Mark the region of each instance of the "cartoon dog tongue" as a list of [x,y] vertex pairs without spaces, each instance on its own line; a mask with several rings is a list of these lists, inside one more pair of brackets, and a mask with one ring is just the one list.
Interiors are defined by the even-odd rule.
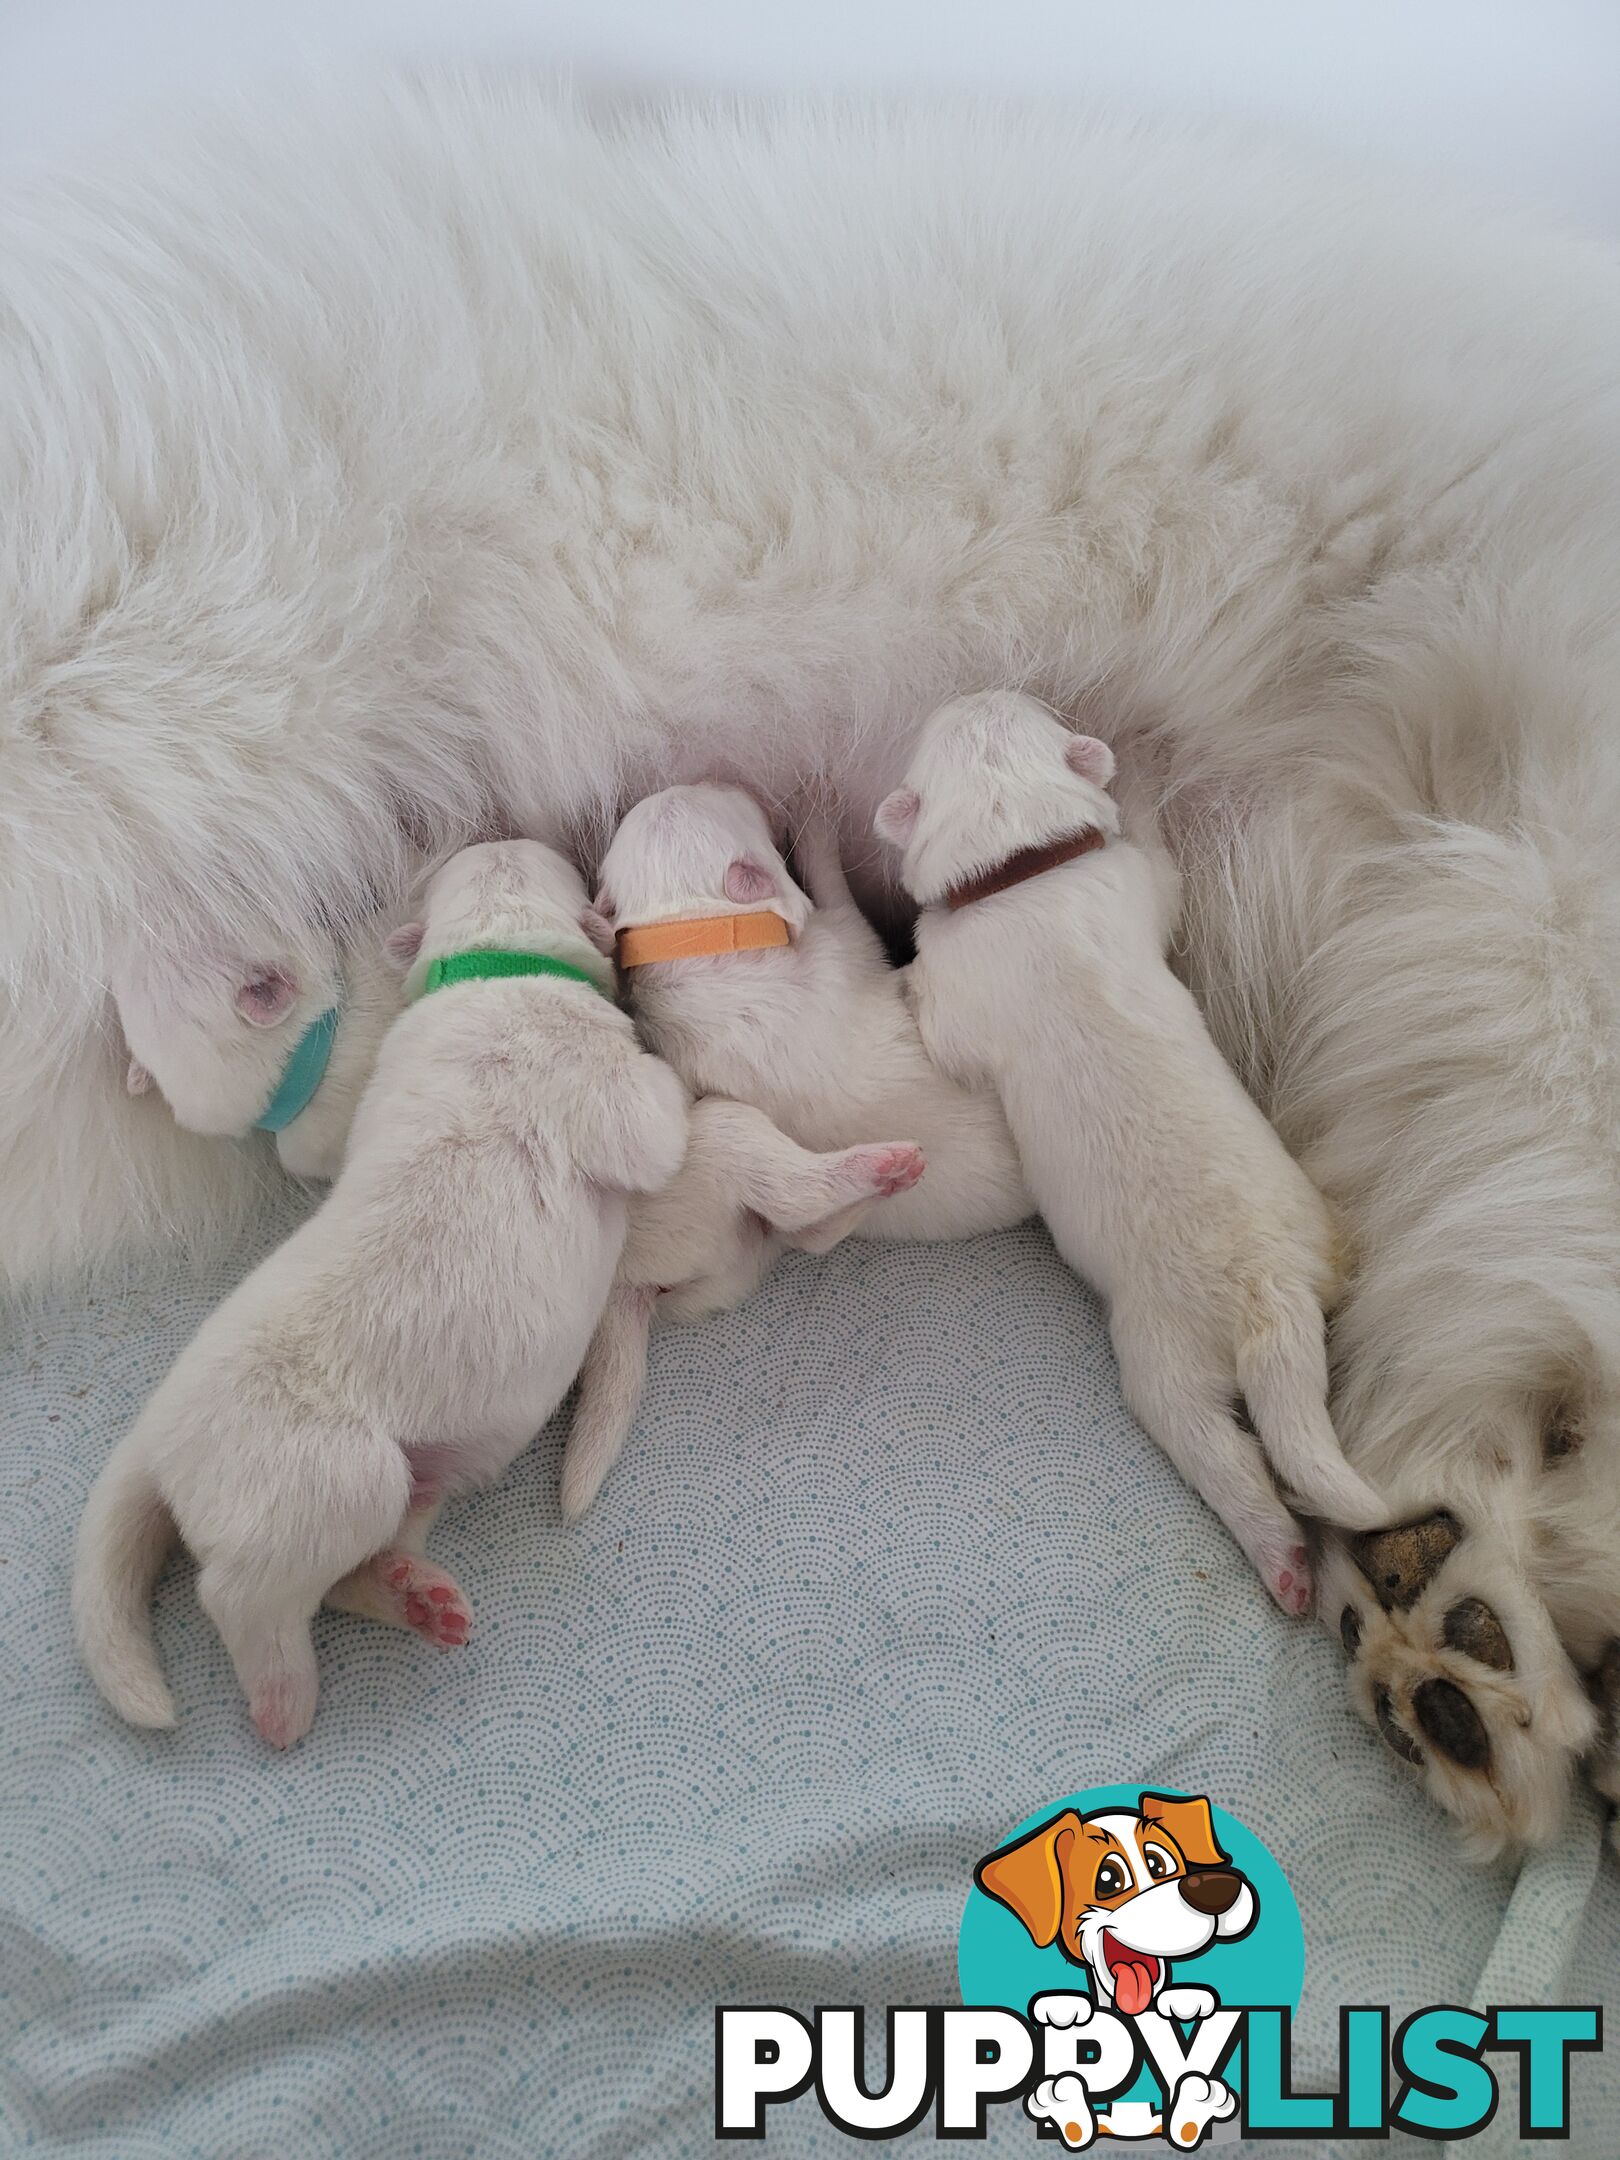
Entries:
[[1118,2009],[1128,2016],[1139,2016],[1150,2006],[1158,1959],[1128,1951],[1109,1960],[1115,1987],[1115,1998]]

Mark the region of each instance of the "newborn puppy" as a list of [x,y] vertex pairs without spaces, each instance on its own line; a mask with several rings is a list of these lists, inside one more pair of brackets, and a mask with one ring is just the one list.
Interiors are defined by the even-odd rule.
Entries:
[[643,1036],[699,1095],[717,1094],[755,1105],[804,1148],[843,1148],[875,1133],[906,1132],[918,1143],[930,1169],[925,1181],[876,1204],[858,1226],[861,1235],[930,1238],[960,1237],[1009,1226],[1032,1212],[1015,1148],[993,1091],[948,1079],[926,1053],[898,975],[850,893],[829,828],[814,818],[796,844],[810,895],[791,878],[758,802],[738,787],[708,784],[670,788],[637,804],[621,822],[603,861],[597,905],[605,930],[616,931],[619,959]]
[[[1215,1048],[1193,999],[1164,963],[1164,887],[1148,854],[1124,838],[1108,788],[1115,762],[1104,743],[1072,734],[1031,698],[1005,691],[952,702],[927,722],[905,785],[879,806],[876,831],[902,851],[902,880],[922,910],[910,980],[923,1038],[937,1063],[965,1084],[994,1085],[1005,1107],[1035,1199],[1064,1258],[1106,1296],[1126,1398],[1136,1416],[1230,1529],[1276,1600],[1292,1613],[1308,1609],[1312,1589],[1300,1528],[1273,1488],[1266,1459],[1302,1507],[1347,1527],[1365,1528],[1386,1519],[1380,1498],[1345,1462],[1328,1414],[1323,1306],[1336,1292],[1333,1226],[1326,1206]],[[1238,1421],[1241,1395],[1260,1445]]]
[[130,1056],[126,1084],[133,1095],[158,1087],[179,1125],[204,1135],[241,1136],[256,1128],[272,1131],[283,1167],[301,1178],[328,1180],[336,1176],[354,1108],[375,1063],[382,1037],[404,1002],[400,970],[388,964],[381,935],[362,937],[345,949],[331,932],[269,929],[246,950],[240,943],[192,947],[180,952],[132,948],[114,972],[111,989]]
[[356,1115],[343,1168],[326,1203],[207,1320],[96,1480],[81,1531],[74,1584],[75,1619],[83,1655],[103,1695],[131,1723],[168,1726],[175,1708],[156,1661],[148,1612],[151,1585],[175,1529],[201,1562],[197,1594],[226,1643],[260,1734],[284,1747],[309,1729],[318,1688],[309,1620],[329,1589],[396,1539],[409,1546],[448,1491],[494,1479],[533,1436],[573,1380],[603,1308],[624,1243],[628,1192],[653,1192],[676,1174],[686,1142],[686,1096],[674,1074],[640,1049],[629,1021],[611,1001],[611,969],[580,927],[585,891],[569,863],[535,842],[508,842],[464,850],[432,879],[425,918],[390,939],[416,997],[390,1029]]
[[580,1392],[562,1472],[561,1502],[565,1517],[576,1520],[589,1507],[633,1424],[645,1379],[649,1331],[655,1320],[697,1318],[738,1303],[753,1289],[785,1246],[825,1253],[849,1234],[877,1199],[909,1190],[923,1173],[923,1153],[910,1143],[878,1143],[818,1154],[800,1147],[751,1106],[710,1096],[692,1107],[686,1156],[678,1176],[660,1192],[634,1201],[619,1273],[580,1375]]

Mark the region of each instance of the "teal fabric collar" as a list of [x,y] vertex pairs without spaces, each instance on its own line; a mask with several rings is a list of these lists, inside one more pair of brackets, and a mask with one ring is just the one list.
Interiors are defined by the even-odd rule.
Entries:
[[613,994],[584,970],[549,955],[500,949],[469,950],[436,958],[428,966],[420,994],[424,996],[440,988],[462,982],[530,976],[545,976],[580,982],[608,998]]
[[339,1017],[339,1007],[335,1004],[313,1021],[300,1038],[262,1115],[256,1120],[255,1129],[279,1133],[306,1109],[326,1074]]

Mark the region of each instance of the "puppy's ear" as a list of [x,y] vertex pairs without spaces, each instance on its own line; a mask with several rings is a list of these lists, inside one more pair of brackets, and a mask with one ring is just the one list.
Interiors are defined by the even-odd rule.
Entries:
[[1228,1866],[1230,1858],[1221,1849],[1216,1838],[1209,1801],[1203,1796],[1182,1799],[1144,1791],[1140,1797],[1140,1812],[1145,1820],[1167,1831],[1191,1870]]
[[880,803],[873,819],[873,829],[877,836],[894,846],[903,848],[911,838],[920,812],[920,794],[913,788],[902,788],[893,792]]
[[616,948],[616,932],[604,914],[596,906],[587,906],[580,914],[579,927],[599,952],[610,959],[614,956]]
[[733,859],[728,865],[724,876],[723,889],[726,897],[739,904],[758,902],[774,897],[778,890],[776,882],[768,869],[754,857],[745,855]]
[[973,1873],[980,1888],[1014,1913],[1038,1947],[1045,1948],[1057,1938],[1062,1921],[1064,1900],[1063,1866],[1082,1819],[1070,1808],[1019,1840],[982,1859]]
[[384,940],[384,954],[402,972],[409,969],[418,956],[425,933],[425,923],[411,922],[391,929]]
[[239,983],[235,996],[236,1010],[251,1026],[266,1027],[278,1024],[294,1006],[299,994],[299,982],[288,970],[272,966],[256,970]]
[[154,1081],[151,1072],[135,1057],[131,1056],[128,1063],[125,1085],[127,1093],[132,1096],[144,1095],[153,1089]]
[[1109,746],[1095,737],[1076,735],[1069,738],[1064,747],[1064,761],[1072,771],[1099,788],[1108,788],[1117,769],[1115,758]]

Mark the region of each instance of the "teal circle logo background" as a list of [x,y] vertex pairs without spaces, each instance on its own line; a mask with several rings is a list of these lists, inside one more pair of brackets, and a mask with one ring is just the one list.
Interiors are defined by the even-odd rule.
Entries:
[[[1303,1987],[1306,1945],[1298,1908],[1285,1874],[1263,1843],[1240,1821],[1212,1802],[1211,1811],[1219,1843],[1254,1889],[1258,1903],[1257,1924],[1242,1939],[1215,1942],[1200,1955],[1172,1962],[1171,1983],[1212,1987],[1225,2008],[1281,2005],[1297,2011]],[[1001,2006],[1024,2014],[1033,1995],[1055,1991],[1091,1993],[1087,1970],[1065,1958],[1055,1943],[1041,1950],[1015,1915],[973,1883],[969,1891],[959,1934],[959,1977],[963,2004]],[[1138,1810],[1143,1790],[1162,1790],[1137,1783],[1095,1787],[1048,1804],[1010,1828],[993,1849],[1010,1844],[1069,1808],[1084,1816],[1106,1809]],[[1125,2097],[1149,2097],[1158,2091],[1146,2069]]]

